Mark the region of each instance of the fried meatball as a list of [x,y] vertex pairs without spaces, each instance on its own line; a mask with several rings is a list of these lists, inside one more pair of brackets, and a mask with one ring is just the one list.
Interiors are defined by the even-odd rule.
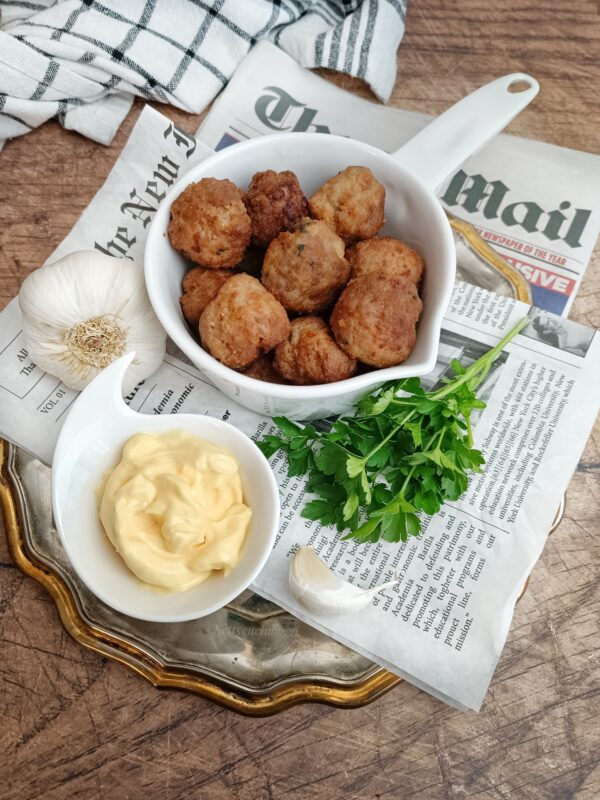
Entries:
[[191,326],[197,327],[200,316],[208,304],[217,294],[224,283],[233,275],[233,271],[210,269],[197,267],[187,272],[183,280],[183,294],[180,299],[180,303],[184,317]]
[[348,280],[350,269],[344,255],[344,243],[325,223],[305,218],[294,231],[282,233],[271,243],[266,251],[261,278],[264,285],[287,309],[297,312],[315,312],[326,308],[333,303],[339,292]]
[[342,171],[322,185],[318,191],[310,198],[309,205],[312,216],[325,222],[348,244],[375,236],[384,223],[385,190],[383,185],[376,180],[368,168],[359,166],[351,166]]
[[356,360],[348,356],[335,342],[327,325],[321,318],[313,316],[296,318],[291,324],[291,331],[287,339],[275,349],[274,366],[288,380],[296,384],[318,384],[335,382],[351,377],[356,370]]
[[252,244],[265,247],[281,232],[293,229],[301,219],[309,214],[308,203],[295,174],[290,171],[276,172],[271,169],[254,175],[244,199],[245,205],[252,222]]
[[262,285],[257,279],[245,274],[236,274],[226,281],[216,296],[208,305],[200,317],[199,330],[202,345],[210,354],[229,367],[239,370],[271,350],[289,335],[290,325],[285,309]]
[[171,217],[168,228],[169,239],[174,248],[192,261],[202,266],[215,269],[235,266],[242,258],[251,238],[251,222],[243,202],[243,195],[240,189],[227,179],[204,178],[198,182],[190,184],[177,198],[171,206]]
[[345,352],[364,363],[379,368],[396,365],[406,360],[414,348],[416,337],[415,325],[422,310],[422,304],[414,282],[403,276],[390,276],[380,273],[373,273],[352,280],[342,293],[333,311],[330,322],[335,339]]
[[253,362],[241,372],[245,375],[263,381],[272,383],[283,384],[288,383],[285,379],[274,367],[272,355],[268,354],[260,358]]
[[355,278],[376,272],[406,277],[417,285],[422,277],[425,263],[419,253],[400,240],[393,237],[382,237],[369,239],[358,243],[346,250],[346,257],[351,267],[351,277]]

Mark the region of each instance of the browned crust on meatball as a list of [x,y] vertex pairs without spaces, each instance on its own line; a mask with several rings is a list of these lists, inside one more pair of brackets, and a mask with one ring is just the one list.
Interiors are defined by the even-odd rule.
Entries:
[[337,345],[327,325],[321,318],[314,316],[293,319],[289,337],[275,349],[274,364],[276,369],[292,383],[302,385],[330,383],[350,378],[356,371],[356,360],[350,357]]
[[405,361],[414,348],[416,340],[416,323],[423,307],[415,284],[407,278],[374,273],[351,281],[342,293],[333,311],[330,322],[335,339],[345,352],[364,363],[379,368],[394,366]]
[[173,247],[193,262],[205,267],[215,269],[235,266],[242,258],[251,238],[251,222],[243,202],[243,195],[240,189],[227,179],[204,178],[198,182],[190,184],[177,198],[171,206],[171,217],[168,228],[169,239]]
[[252,244],[265,247],[282,232],[293,229],[300,220],[309,214],[308,203],[295,174],[290,171],[276,172],[271,169],[254,175],[244,199],[245,205],[252,222]]
[[281,233],[268,247],[263,264],[262,281],[266,288],[289,310],[301,313],[308,313],[323,310],[332,304],[349,277],[350,269],[344,255],[344,242],[323,222],[305,218],[294,231]]
[[424,262],[419,253],[397,238],[391,237],[380,237],[359,242],[346,250],[346,257],[351,267],[351,278],[357,278],[376,272],[380,272],[392,276],[402,276],[407,278],[417,285],[421,279],[424,268]]
[[243,374],[249,377],[266,382],[280,384],[287,384],[288,382],[274,367],[272,354],[270,353],[260,358],[253,362],[242,371]]
[[385,190],[383,185],[377,181],[368,168],[359,166],[350,166],[330,179],[309,199],[309,205],[312,216],[325,222],[348,244],[375,236],[384,223]]
[[202,345],[208,352],[224,364],[234,369],[241,369],[271,350],[289,335],[290,325],[285,309],[262,285],[257,279],[245,274],[236,274],[226,281],[216,296],[208,305],[200,317],[199,329]]
[[232,271],[209,269],[201,267],[196,267],[186,273],[184,277],[182,287],[184,292],[180,299],[180,303],[184,317],[191,326],[197,327],[201,315],[208,304],[217,294],[225,282],[234,274]]

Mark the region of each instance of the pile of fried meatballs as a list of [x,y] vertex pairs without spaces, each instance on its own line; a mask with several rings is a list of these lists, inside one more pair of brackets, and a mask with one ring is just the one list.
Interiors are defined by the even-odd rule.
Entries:
[[347,379],[358,371],[393,366],[405,361],[415,346],[417,321],[423,308],[418,290],[425,266],[420,254],[397,238],[376,236],[384,223],[385,188],[365,166],[350,166],[326,182],[307,200],[293,171],[255,173],[246,193],[227,179],[205,178],[188,186],[172,204],[168,234],[172,246],[196,265],[184,277],[180,302],[184,317],[200,339],[201,346],[222,363],[254,378],[274,383],[321,384]]

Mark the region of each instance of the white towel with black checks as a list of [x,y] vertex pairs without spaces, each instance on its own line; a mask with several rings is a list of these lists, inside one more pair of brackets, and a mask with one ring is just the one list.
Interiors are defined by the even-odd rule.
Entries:
[[268,37],[305,67],[326,67],[365,79],[380,99],[388,100],[397,74],[395,54],[403,34],[406,0],[164,0],[0,0],[0,149],[6,139],[24,134],[55,116],[63,126],[108,145],[130,107],[134,95],[171,104],[194,113],[200,112],[229,80],[241,60],[258,40]]

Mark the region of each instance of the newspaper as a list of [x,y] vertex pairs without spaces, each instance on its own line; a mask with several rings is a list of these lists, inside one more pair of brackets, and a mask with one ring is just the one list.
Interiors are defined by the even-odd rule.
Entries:
[[[476,444],[485,450],[487,471],[474,479],[466,496],[423,523],[423,535],[402,545],[341,542],[336,532],[304,519],[298,514],[306,498],[303,480],[287,478],[285,461],[276,455],[271,462],[280,487],[282,514],[276,545],[254,588],[304,620],[440,698],[459,707],[477,709],[482,702],[507,634],[516,598],[543,547],[551,519],[580,456],[597,411],[600,341],[593,331],[549,313],[459,281],[445,320],[437,369],[424,381],[429,386],[441,381],[453,357],[467,364],[496,343],[514,322],[528,312],[531,324],[508,347],[489,374],[481,392],[489,404],[475,424]],[[106,182],[49,262],[73,250],[93,247],[113,255],[140,258],[148,224],[167,187],[211,152],[150,107],[143,111],[128,142]],[[18,303],[14,300],[0,316],[0,433],[49,463],[60,427],[76,395],[30,361],[21,333]],[[271,420],[241,408],[207,383],[204,377],[170,345],[163,366],[127,397],[132,408],[145,414],[198,412],[226,419],[255,439],[274,430]],[[301,608],[289,592],[287,577],[290,559],[297,548],[310,543],[339,575],[364,588],[400,575],[398,590],[381,593],[359,617],[317,618]]]
[[[543,309],[566,316],[576,294],[600,229],[600,156],[507,135],[500,135],[456,172],[438,192],[443,205],[452,214],[474,225],[483,237],[529,284],[530,298],[520,297]],[[347,135],[393,153],[430,121],[428,116],[371,103],[347,93],[299,66],[294,60],[268,42],[261,42],[244,60],[198,131],[198,138],[215,150],[257,136],[280,131],[311,131]],[[507,293],[506,281],[485,262],[459,248],[458,277],[499,293]]]

